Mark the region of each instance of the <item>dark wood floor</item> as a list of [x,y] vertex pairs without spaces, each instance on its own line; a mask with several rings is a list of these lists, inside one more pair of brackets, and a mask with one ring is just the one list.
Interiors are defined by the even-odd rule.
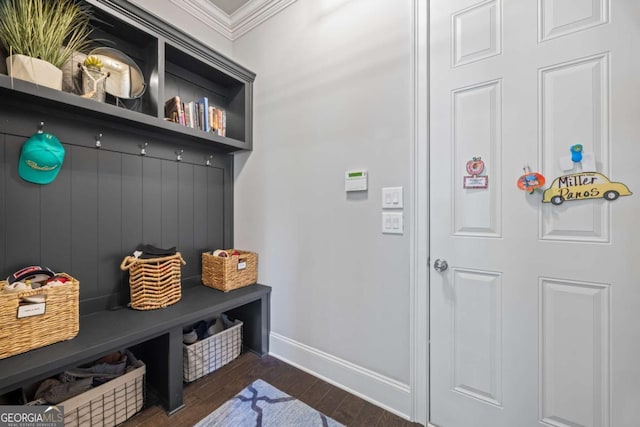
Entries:
[[166,412],[159,406],[151,406],[124,423],[124,427],[192,426],[211,412],[238,393],[256,379],[262,379],[284,392],[296,398],[347,426],[419,426],[403,419],[368,402],[270,356],[261,358],[251,353],[244,353],[234,361],[213,373],[186,386],[184,392],[185,408],[171,416],[167,416]]

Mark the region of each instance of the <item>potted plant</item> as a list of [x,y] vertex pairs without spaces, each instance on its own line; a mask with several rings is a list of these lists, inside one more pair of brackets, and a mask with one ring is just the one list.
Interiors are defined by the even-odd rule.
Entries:
[[71,56],[74,52],[85,50],[89,47],[90,41],[88,37],[91,32],[89,4],[79,4],[74,0],[0,0],[0,43],[9,56],[6,60],[9,75],[41,85],[61,90],[62,84],[62,72],[61,67]]

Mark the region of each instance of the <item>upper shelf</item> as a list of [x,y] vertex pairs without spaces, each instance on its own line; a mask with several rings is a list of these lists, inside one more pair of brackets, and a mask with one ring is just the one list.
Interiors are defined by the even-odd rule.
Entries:
[[[138,100],[118,100],[108,94],[105,103],[84,98],[76,94],[47,88],[0,74],[0,92],[5,96],[12,96],[23,102],[35,103],[45,108],[59,109],[96,118],[143,128],[149,131],[209,144],[215,149],[226,152],[252,149],[252,86],[255,74],[173,27],[124,0],[86,0],[92,7],[95,18],[92,22],[94,29],[92,36],[95,47],[105,46],[117,49],[133,59],[142,71],[146,85],[145,93]],[[224,136],[164,120],[164,102],[177,96],[185,103],[207,97],[209,104],[226,110],[226,132]],[[73,73],[78,62],[69,64],[65,74]],[[83,60],[81,55],[76,61]]]

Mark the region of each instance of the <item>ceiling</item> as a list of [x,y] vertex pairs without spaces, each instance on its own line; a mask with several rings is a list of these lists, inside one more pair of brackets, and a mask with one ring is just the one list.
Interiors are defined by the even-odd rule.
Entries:
[[242,6],[251,0],[208,0],[208,1],[222,10],[227,14],[230,15],[240,8]]
[[236,39],[267,20],[295,2],[297,0],[167,0],[199,20],[212,29],[230,40]]

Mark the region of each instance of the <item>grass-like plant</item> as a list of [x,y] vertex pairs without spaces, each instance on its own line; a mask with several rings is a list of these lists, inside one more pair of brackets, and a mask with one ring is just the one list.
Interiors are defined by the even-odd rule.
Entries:
[[40,59],[48,62],[59,68],[69,59],[74,52],[88,50],[90,43],[88,37],[92,30],[90,23],[91,14],[89,4],[81,4],[74,0],[0,0],[0,43],[8,54],[20,54]]

